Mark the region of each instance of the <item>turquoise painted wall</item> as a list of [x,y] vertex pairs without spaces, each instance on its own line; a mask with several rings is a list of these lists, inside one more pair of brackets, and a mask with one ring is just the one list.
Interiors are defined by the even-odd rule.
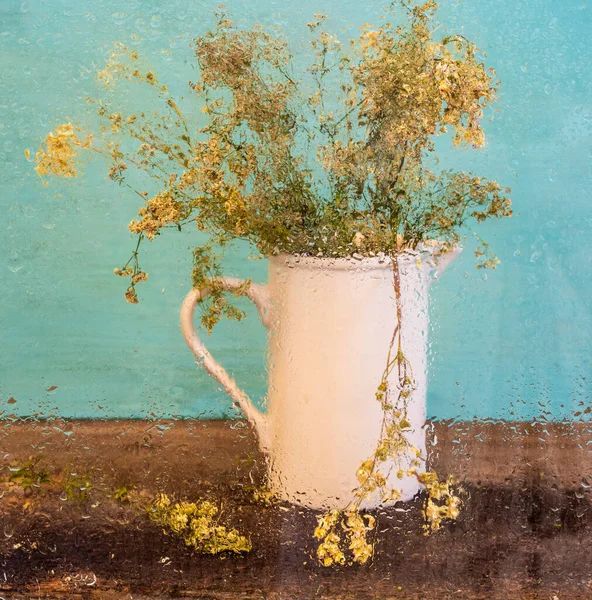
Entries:
[[[198,239],[194,232],[172,235],[149,246],[143,262],[151,280],[141,288],[142,304],[133,307],[122,300],[122,282],[111,273],[128,256],[133,241],[125,226],[139,208],[136,200],[106,180],[96,165],[90,165],[83,177],[67,185],[43,186],[24,156],[24,149],[36,150],[42,137],[65,117],[80,118],[79,98],[98,93],[93,75],[115,40],[135,44],[180,95],[195,74],[189,39],[203,31],[216,2],[177,0],[0,0],[0,283],[0,414],[85,417],[221,416],[230,412],[230,401],[196,366],[178,330],[178,307],[189,286],[190,258],[188,250]],[[442,3],[442,18],[448,27],[478,39],[503,82],[498,114],[486,126],[490,144],[482,151],[459,151],[442,142],[443,163],[473,170],[512,186],[516,217],[481,228],[503,262],[496,271],[485,273],[475,270],[470,239],[463,255],[433,288],[429,414],[442,418],[575,418],[591,402],[592,322],[591,193],[592,173],[592,44],[592,6],[583,0],[468,0]],[[334,30],[352,25],[342,36],[355,35],[360,24],[378,21],[382,4],[357,0],[248,1],[227,0],[235,18],[283,27],[299,60],[307,54],[306,22],[317,12],[328,13]],[[265,332],[251,309],[246,322],[221,325],[210,341],[211,349],[255,398],[265,394]],[[227,259],[227,274],[264,281],[265,263],[243,262],[244,248]]]

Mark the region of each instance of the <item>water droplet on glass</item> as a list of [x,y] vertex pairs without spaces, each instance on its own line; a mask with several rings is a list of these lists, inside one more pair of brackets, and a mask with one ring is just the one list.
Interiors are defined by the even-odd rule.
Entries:
[[174,386],[170,388],[170,393],[172,396],[179,397],[183,395],[184,393],[184,388],[180,386]]
[[111,15],[114,21],[118,24],[122,24],[124,21],[126,17],[126,13],[124,12],[116,12]]

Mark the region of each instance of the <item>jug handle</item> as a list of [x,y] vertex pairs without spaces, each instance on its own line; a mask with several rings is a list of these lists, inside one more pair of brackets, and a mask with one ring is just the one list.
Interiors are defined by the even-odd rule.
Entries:
[[[199,338],[194,328],[194,314],[196,305],[210,294],[210,289],[206,287],[201,289],[193,289],[188,293],[183,302],[180,313],[180,319],[181,329],[188,346],[198,360],[203,366],[208,374],[216,379],[233,401],[234,405],[241,410],[247,419],[254,427],[258,436],[260,449],[264,452],[268,452],[270,443],[267,417],[253,403],[247,394],[239,388],[235,381],[222,366],[213,357]],[[260,314],[262,322],[269,329],[270,319],[271,298],[267,286],[251,283],[246,292],[247,297],[255,304]],[[217,278],[226,290],[244,289],[246,282],[237,278]]]

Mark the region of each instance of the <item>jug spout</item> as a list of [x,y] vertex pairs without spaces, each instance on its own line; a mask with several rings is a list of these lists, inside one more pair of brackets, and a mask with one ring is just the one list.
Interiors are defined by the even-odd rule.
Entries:
[[432,275],[433,279],[437,279],[457,257],[462,251],[464,249],[460,246],[456,246],[453,248],[443,252],[433,254],[431,258],[435,269]]

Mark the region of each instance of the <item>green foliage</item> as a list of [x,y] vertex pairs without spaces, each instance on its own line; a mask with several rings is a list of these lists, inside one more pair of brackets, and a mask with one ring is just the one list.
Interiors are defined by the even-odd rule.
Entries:
[[[208,292],[207,299],[209,309],[202,311],[201,322],[205,330],[210,333],[215,325],[224,317],[233,320],[240,321],[245,317],[245,313],[230,302],[227,297],[227,291],[223,281],[221,268],[219,262],[220,256],[214,253],[211,244],[194,248],[193,253],[193,266],[192,279],[194,288]],[[247,279],[242,287],[233,289],[231,294],[237,297],[246,294],[252,282]]]
[[44,484],[48,484],[50,480],[49,474],[45,468],[39,466],[41,459],[38,457],[32,458],[20,465],[16,465],[10,468],[9,482],[13,483],[20,486],[25,490],[31,490],[34,488],[39,488]]
[[[215,26],[193,41],[200,80],[190,84],[192,93],[186,105],[177,101],[137,53],[118,43],[98,79],[107,87],[141,85],[154,95],[161,108],[124,114],[109,95],[99,101],[89,100],[105,123],[100,131],[82,138],[78,128],[66,123],[47,137],[47,148],[36,154],[39,174],[74,177],[77,152],[87,149],[107,157],[110,178],[134,192],[144,203],[128,229],[138,236],[138,244],[127,263],[115,273],[130,279],[126,300],[137,303],[136,284],[147,277],[137,262],[140,242],[157,238],[165,229],[179,229],[192,222],[209,240],[194,252],[194,283],[212,290],[204,304],[203,324],[208,331],[224,316],[237,319],[243,317],[216,283],[223,250],[235,240],[246,240],[262,255],[293,253],[330,257],[383,253],[391,255],[433,240],[450,245],[458,242],[463,232],[486,219],[511,216],[511,203],[501,185],[470,173],[433,170],[434,137],[449,132],[455,145],[479,148],[486,142],[481,122],[485,110],[495,101],[499,82],[475,44],[461,35],[441,33],[435,1],[416,2],[393,1],[391,13],[380,26],[364,26],[358,39],[345,45],[325,29],[325,15],[316,15],[310,24],[312,59],[308,67],[296,73],[288,43],[274,30],[237,28],[222,8],[216,14]],[[151,194],[128,183],[128,173],[136,169],[150,176],[157,189]],[[496,259],[488,254],[480,265],[495,267]]]
[[71,469],[65,469],[61,483],[61,488],[66,494],[67,499],[69,500],[81,502],[88,499],[89,493],[93,486],[91,473],[74,471]]
[[130,502],[130,495],[134,488],[134,486],[130,485],[123,485],[113,490],[112,497],[119,502],[123,503]]

